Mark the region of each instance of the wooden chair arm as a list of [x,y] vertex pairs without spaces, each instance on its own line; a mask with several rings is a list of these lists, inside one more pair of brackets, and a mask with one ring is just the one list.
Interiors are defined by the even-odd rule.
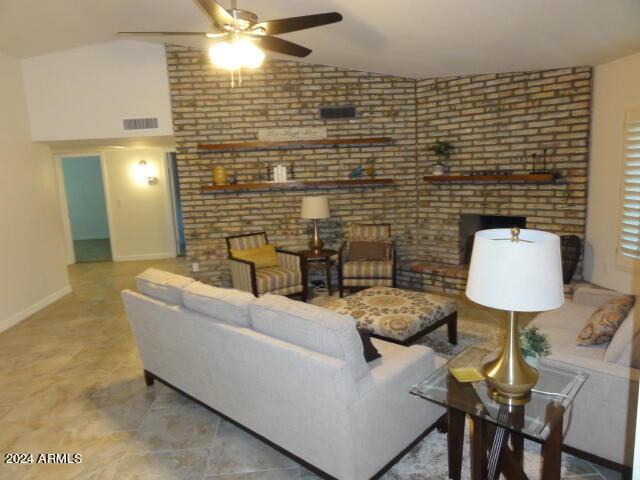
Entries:
[[276,252],[279,253],[296,256],[298,257],[302,257],[303,255],[300,253],[287,250],[278,248],[276,248]]

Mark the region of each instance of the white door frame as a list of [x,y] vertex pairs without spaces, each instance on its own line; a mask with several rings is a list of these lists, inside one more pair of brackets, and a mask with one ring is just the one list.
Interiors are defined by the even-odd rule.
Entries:
[[62,158],[98,157],[100,161],[102,179],[103,181],[103,193],[105,200],[109,233],[109,241],[111,245],[112,257],[113,260],[113,245],[111,240],[112,234],[112,221],[109,203],[108,192],[106,187],[105,166],[104,158],[102,152],[87,152],[89,153],[59,154],[54,155],[54,159],[58,190],[59,203],[64,233],[67,264],[75,264],[76,262],[74,245],[67,199],[62,162]]
[[179,243],[180,241],[178,221],[178,213],[176,207],[179,193],[175,187],[175,181],[170,154],[172,153],[176,154],[176,149],[165,149],[165,159],[167,172],[167,178],[169,186],[169,194],[171,201],[171,210],[173,214],[174,236],[175,240],[176,256],[178,256],[180,252],[180,247]]

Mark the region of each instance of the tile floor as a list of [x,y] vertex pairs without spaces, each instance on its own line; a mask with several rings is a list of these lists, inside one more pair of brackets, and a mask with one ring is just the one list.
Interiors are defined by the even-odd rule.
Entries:
[[[0,465],[0,479],[14,480],[33,479],[113,479],[310,480],[317,477],[284,456],[203,408],[156,382],[153,387],[146,387],[142,379],[142,370],[119,296],[121,289],[134,287],[133,277],[150,265],[183,274],[186,268],[183,260],[165,260],[150,262],[99,263],[72,265],[70,271],[73,293],[0,335],[0,452],[29,452],[82,453],[83,463],[73,465]],[[460,301],[460,330],[471,332],[498,326],[500,322],[495,313]],[[387,480],[436,479],[426,463],[409,461],[421,455],[419,446],[386,475]],[[616,473],[598,469],[587,462],[569,457],[564,478],[619,479]],[[426,439],[442,448],[443,440],[431,435]]]

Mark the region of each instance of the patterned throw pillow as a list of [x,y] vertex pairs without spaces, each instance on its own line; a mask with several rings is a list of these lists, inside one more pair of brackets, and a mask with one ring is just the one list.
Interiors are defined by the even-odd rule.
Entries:
[[388,260],[388,246],[386,242],[376,241],[352,241],[348,243],[348,259],[354,261],[381,261]]
[[265,268],[278,266],[277,253],[274,245],[267,244],[261,247],[245,249],[231,249],[231,255],[236,258],[253,262],[257,268]]
[[610,341],[618,328],[626,317],[633,306],[635,300],[635,296],[622,295],[607,302],[594,312],[588,320],[578,336],[577,344],[582,346],[603,344]]

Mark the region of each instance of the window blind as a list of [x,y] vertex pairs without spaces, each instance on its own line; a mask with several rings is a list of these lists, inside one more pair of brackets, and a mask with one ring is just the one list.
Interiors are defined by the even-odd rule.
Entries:
[[620,253],[624,256],[640,260],[640,111],[634,111],[627,114],[624,131],[624,163],[622,195],[622,215],[620,241]]

